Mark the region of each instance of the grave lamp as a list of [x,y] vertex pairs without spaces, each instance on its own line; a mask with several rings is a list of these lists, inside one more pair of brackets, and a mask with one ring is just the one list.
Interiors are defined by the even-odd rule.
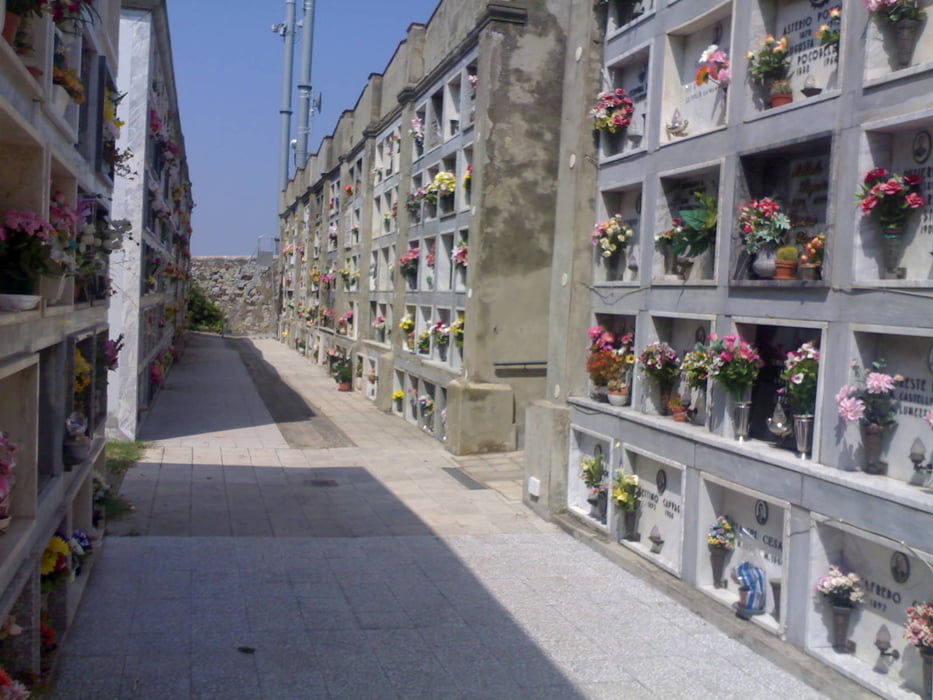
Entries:
[[891,649],[891,637],[890,632],[886,625],[882,624],[876,635],[875,644],[879,651],[881,657],[888,657],[894,660],[899,659],[900,655],[898,649]]
[[924,444],[918,436],[913,442],[910,449],[909,458],[913,464],[915,472],[933,473],[933,462],[923,463],[926,457]]

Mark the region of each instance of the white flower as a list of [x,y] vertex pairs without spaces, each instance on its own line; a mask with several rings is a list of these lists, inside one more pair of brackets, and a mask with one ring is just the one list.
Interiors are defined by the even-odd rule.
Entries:
[[703,64],[708,62],[713,54],[718,50],[718,46],[715,44],[710,44],[707,48],[701,55],[698,62],[699,64]]

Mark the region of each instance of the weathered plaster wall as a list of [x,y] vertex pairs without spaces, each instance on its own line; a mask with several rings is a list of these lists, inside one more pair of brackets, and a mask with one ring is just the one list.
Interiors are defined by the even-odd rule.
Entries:
[[273,300],[273,271],[275,267],[260,269],[254,257],[194,257],[191,262],[191,281],[200,286],[207,296],[225,311],[227,322],[226,331],[230,333],[247,334],[269,334],[275,331],[275,314]]

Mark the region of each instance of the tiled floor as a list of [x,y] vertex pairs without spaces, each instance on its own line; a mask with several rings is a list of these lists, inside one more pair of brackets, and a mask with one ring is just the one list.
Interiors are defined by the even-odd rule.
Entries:
[[[132,518],[112,525],[82,606],[60,657],[56,699],[320,698],[816,698],[818,694],[674,602],[532,514],[520,502],[521,454],[454,459],[437,442],[398,418],[380,413],[358,394],[339,394],[324,372],[271,339],[254,343],[282,381],[343,433],[351,447],[289,447],[244,372],[236,370],[222,339],[198,335],[171,376],[144,429],[160,438],[143,463],[128,473],[123,492],[138,506]],[[494,488],[471,489],[442,470],[458,466]],[[186,383],[195,364],[200,377],[196,392]],[[224,383],[224,401],[210,395],[213,383]]]

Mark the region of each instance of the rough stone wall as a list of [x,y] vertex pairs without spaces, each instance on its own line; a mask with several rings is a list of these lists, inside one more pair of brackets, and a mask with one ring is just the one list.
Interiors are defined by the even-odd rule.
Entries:
[[276,265],[260,269],[255,258],[244,257],[194,257],[191,261],[191,277],[193,282],[199,285],[206,295],[224,311],[227,319],[227,332],[238,334],[274,334],[275,322],[273,271]]

